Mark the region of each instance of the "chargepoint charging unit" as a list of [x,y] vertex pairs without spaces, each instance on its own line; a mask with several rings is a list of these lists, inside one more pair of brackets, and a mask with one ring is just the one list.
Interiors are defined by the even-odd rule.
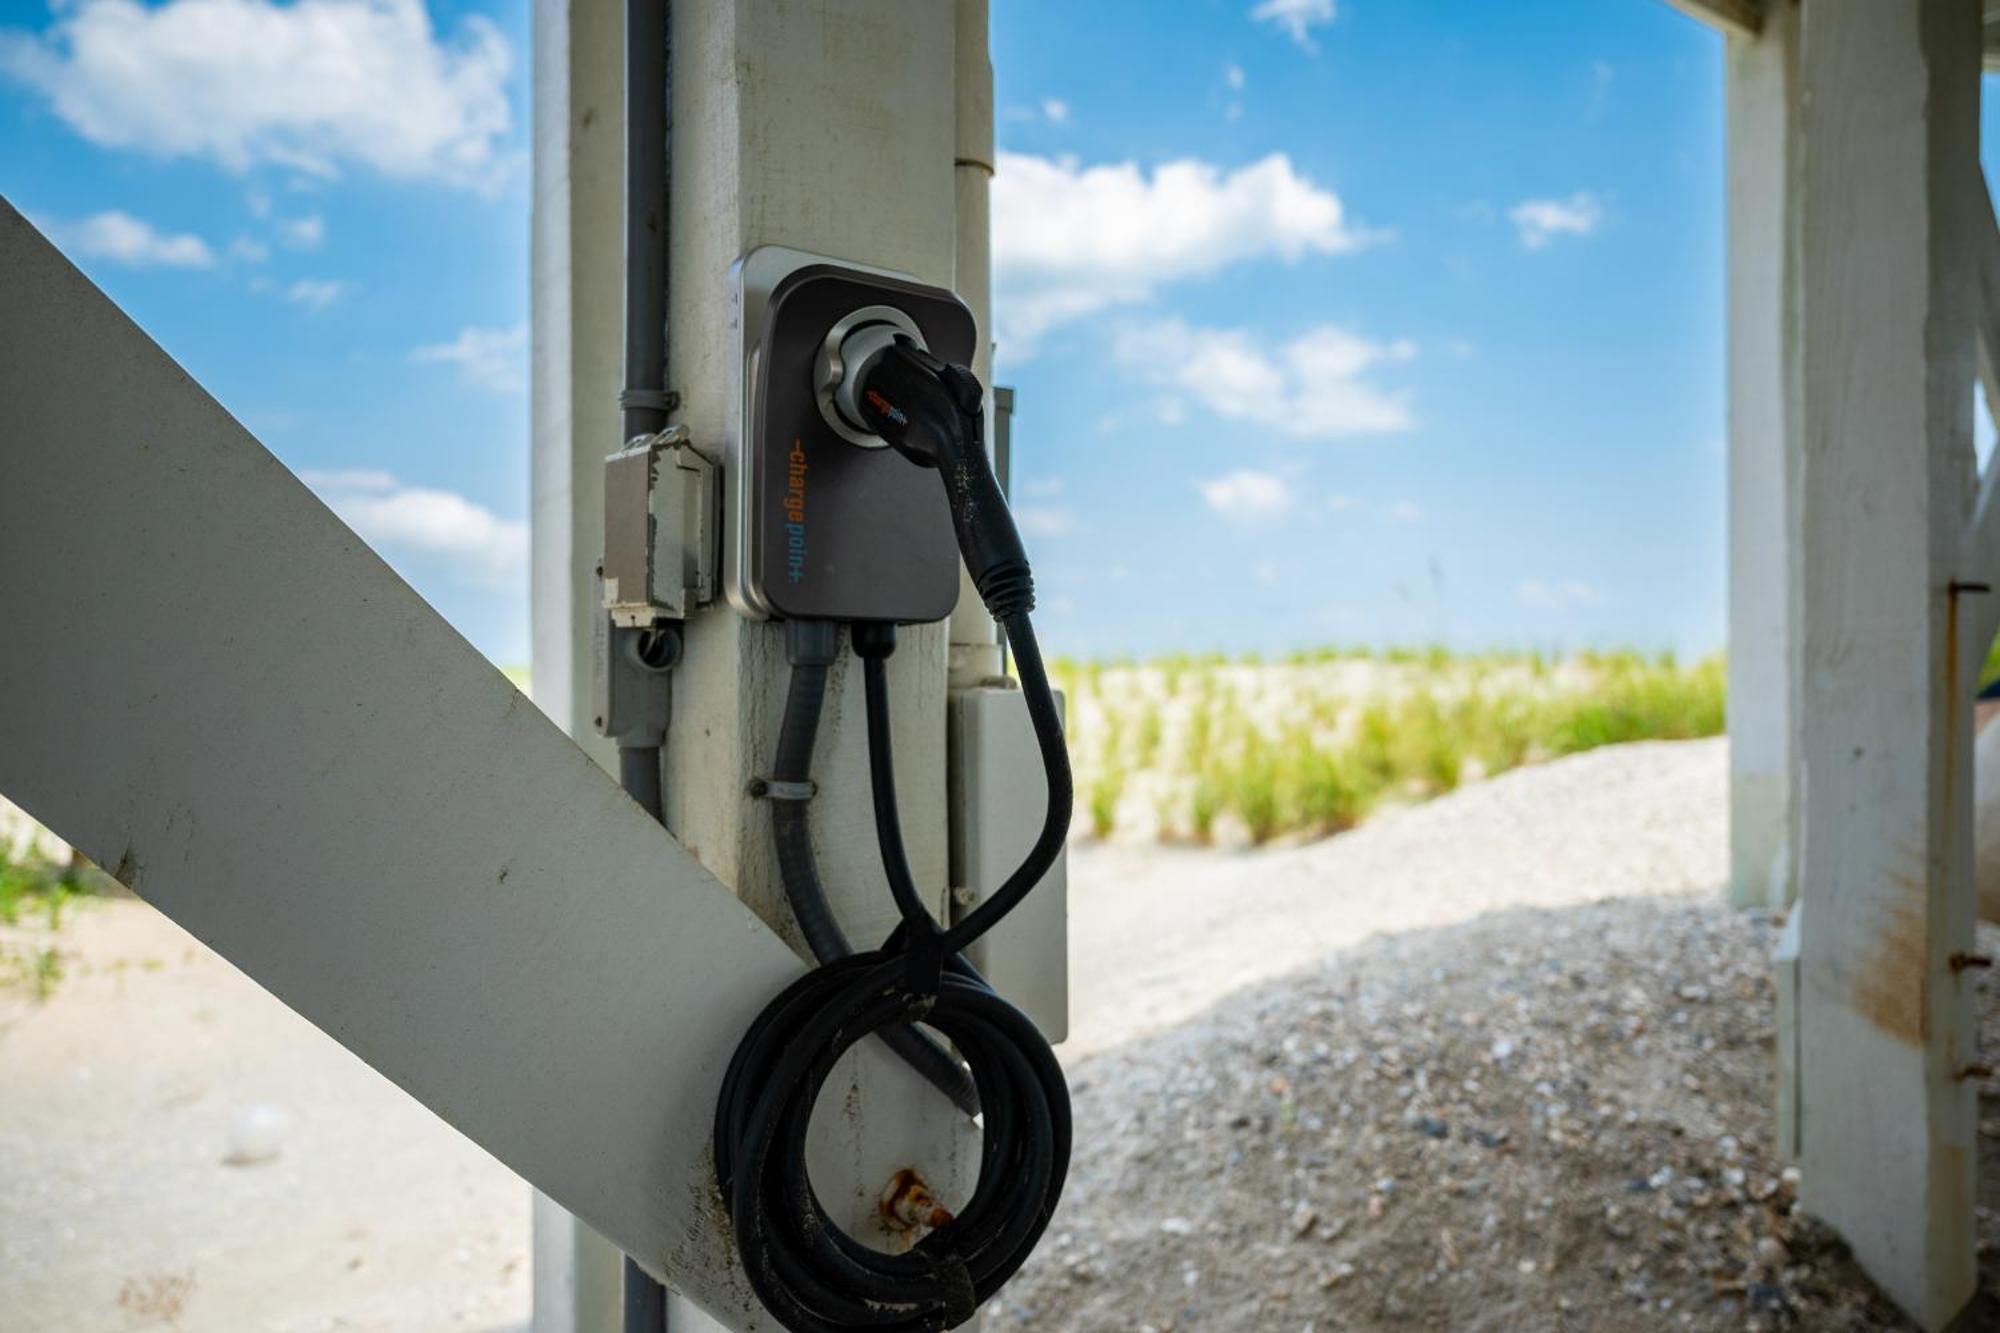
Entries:
[[[991,930],[1047,878],[1058,895],[1072,793],[1061,719],[1032,628],[1033,576],[986,450],[985,390],[970,370],[978,335],[973,314],[953,293],[882,269],[770,246],[745,254],[732,269],[731,363],[737,374],[723,443],[708,447],[669,421],[678,402],[667,388],[665,46],[661,6],[628,6],[624,446],[606,460],[596,726],[617,744],[625,789],[664,824],[661,763],[685,621],[702,613],[784,622],[791,678],[769,770],[752,785],[767,811],[787,904],[818,967],[773,998],[742,1039],[721,1088],[712,1129],[716,1184],[749,1283],[776,1322],[791,1330],[938,1330],[962,1325],[1028,1256],[1052,1216],[1068,1167],[1070,1127],[1067,1087],[1043,1029],[1063,1035],[1062,928],[1015,931],[1007,951],[993,952]],[[806,1164],[807,1131],[818,1092],[844,1052],[878,1036],[936,1092],[924,1113],[976,1117],[981,1137],[977,1183],[954,1216],[922,1188],[903,1190],[894,1205],[922,1236],[893,1253],[846,1234],[816,1197]],[[1020,686],[993,681],[953,717],[955,841],[954,885],[919,887],[904,850],[894,778],[887,665],[900,626],[944,620],[960,597],[960,560],[1011,649]],[[870,793],[881,866],[901,924],[857,953],[834,915],[813,854],[813,756],[828,677],[844,650],[863,671]],[[662,1289],[629,1258],[624,1269],[627,1333],[660,1333],[667,1307]],[[1003,830],[982,816],[1035,787],[1047,792],[1039,810]],[[997,965],[1043,1026],[1000,995],[975,963]],[[949,921],[933,917],[925,901],[949,903]],[[1001,847],[1017,862],[998,870]]]
[[[735,265],[737,409],[718,467],[677,429],[637,435],[608,460],[601,726],[619,742],[627,790],[659,815],[658,758],[681,619],[715,590],[718,545],[722,591],[735,614],[784,622],[792,675],[770,771],[755,786],[767,805],[787,901],[819,967],[774,998],[743,1039],[722,1087],[713,1127],[716,1176],[740,1256],[760,1300],[789,1330],[934,1330],[959,1326],[1021,1265],[1049,1222],[1066,1173],[1071,1138],[1066,1084],[1044,1033],[968,962],[966,951],[1021,902],[1061,857],[1071,809],[1071,781],[1060,716],[1031,625],[1033,575],[985,447],[984,389],[968,368],[977,334],[971,313],[952,293],[877,269],[767,246]],[[1007,635],[1048,798],[1031,848],[1009,876],[946,923],[931,915],[904,853],[895,786],[886,665],[901,625],[943,620],[959,598],[961,558],[985,606]],[[979,1117],[982,1143],[977,1185],[956,1215],[925,1198],[921,1240],[890,1254],[845,1234],[816,1197],[806,1167],[807,1126],[820,1088],[845,1050],[877,1036],[939,1092],[937,1112]],[[882,867],[901,922],[887,939],[857,953],[833,916],[811,844],[812,758],[829,671],[842,651],[842,632],[864,675],[870,787]],[[628,1328],[658,1329],[658,1288],[628,1268]],[[645,409],[666,395],[647,385],[626,390]]]

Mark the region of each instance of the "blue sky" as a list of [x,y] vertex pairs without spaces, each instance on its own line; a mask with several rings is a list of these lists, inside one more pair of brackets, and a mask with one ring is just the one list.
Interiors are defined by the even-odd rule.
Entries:
[[[1070,654],[1282,648],[1331,642],[1720,647],[1724,630],[1722,40],[1656,0],[1494,5],[1345,0],[995,0],[999,379],[1018,387],[1015,488],[1044,589],[1044,637]],[[405,0],[63,0],[0,0],[0,187],[287,463],[302,474],[478,645],[503,663],[526,660],[528,6]]]

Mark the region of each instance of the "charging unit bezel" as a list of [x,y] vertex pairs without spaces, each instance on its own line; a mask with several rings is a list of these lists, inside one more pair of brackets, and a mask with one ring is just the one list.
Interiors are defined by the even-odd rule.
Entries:
[[[832,427],[814,411],[811,441],[830,451],[823,460],[844,469],[867,468],[874,473],[868,488],[869,531],[880,528],[876,554],[888,553],[887,532],[898,534],[893,559],[877,558],[875,575],[846,584],[839,600],[807,600],[771,583],[769,533],[771,502],[759,469],[766,469],[764,416],[774,387],[763,383],[774,317],[782,319],[785,301],[801,284],[822,276],[869,287],[871,295],[854,306],[891,305],[907,311],[923,327],[924,340],[945,356],[969,361],[978,332],[971,313],[953,293],[895,271],[778,246],[764,246],[747,253],[731,267],[731,388],[727,408],[724,459],[724,588],[736,611],[752,619],[815,618],[920,623],[944,619],[956,605],[959,560],[946,509],[936,498],[937,477]],[[786,331],[803,341],[808,333],[816,350],[828,331],[803,325]],[[852,525],[834,538],[841,543],[859,540]],[[814,386],[804,381],[786,392],[811,396]],[[855,514],[851,495],[842,495],[850,518]]]

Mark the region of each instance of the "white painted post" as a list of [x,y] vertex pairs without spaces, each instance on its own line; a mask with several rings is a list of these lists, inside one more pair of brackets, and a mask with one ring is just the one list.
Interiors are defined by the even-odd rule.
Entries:
[[1804,772],[1798,1026],[1804,1204],[1841,1231],[1866,1269],[1924,1328],[1943,1328],[1973,1293],[1974,1095],[1961,1073],[1974,1054],[1969,985],[1950,968],[1950,954],[1971,948],[1969,690],[1959,666],[1952,590],[1970,498],[1974,283],[1968,243],[1978,135],[1979,7],[1977,0],[1884,4],[1876,0],[1810,0],[1803,10],[1799,49],[1801,457],[1800,516],[1801,752]]
[[[730,264],[759,245],[780,244],[909,273],[946,287],[955,276],[955,7],[902,0],[854,0],[812,9],[788,0],[736,0],[726,4],[676,4],[669,385],[682,392],[694,443],[720,457],[729,385]],[[802,952],[777,872],[768,809],[746,794],[751,778],[769,771],[788,670],[782,625],[750,622],[720,606],[690,623],[666,758],[669,826],[752,908]],[[822,1152],[851,1184],[844,1201],[829,1192],[828,1205],[857,1236],[878,1226],[878,1198],[897,1168],[916,1164],[941,1189],[976,1172],[976,1140],[939,1096],[893,1097],[851,1060],[829,1080],[816,1121]],[[858,946],[879,943],[897,922],[877,848],[868,788],[860,672],[835,665],[818,746],[812,814],[816,848],[834,911]],[[890,666],[898,776],[911,866],[941,919],[946,911],[946,625],[905,628]],[[669,1321],[686,1327],[681,1301],[673,1302]]]
[[[533,166],[531,216],[531,577],[532,692],[538,706],[608,771],[616,771],[615,749],[595,729],[592,716],[592,632],[598,614],[591,564],[602,549],[604,455],[617,445],[622,342],[623,6],[582,0],[537,0],[533,18]],[[533,1200],[533,1327],[536,1333],[615,1333],[622,1323],[622,1254],[606,1240],[539,1193]]]
[[1796,895],[1794,780],[1797,754],[1796,671],[1792,617],[1796,580],[1797,341],[1794,337],[1795,292],[1797,8],[1779,4],[1755,36],[1731,32],[1726,42],[1728,216],[1729,560],[1729,681],[1731,901],[1741,907],[1785,908]]
[[[984,272],[984,254],[958,262],[963,228],[984,230],[983,189],[971,190],[957,161],[968,105],[957,96],[958,69],[985,65],[984,4],[966,4],[979,26],[976,50],[961,42],[959,7],[903,0],[854,0],[813,8],[778,0],[675,4],[668,388],[680,391],[695,445],[720,460],[730,379],[730,265],[750,249],[773,243],[899,270],[945,287]],[[536,691],[541,698],[544,655],[571,672],[547,688],[587,730],[588,560],[595,540],[602,456],[617,444],[620,41],[615,10],[574,0],[537,0],[537,153],[567,163],[538,174],[536,354],[538,394],[562,397],[537,406]],[[667,824],[707,867],[795,946],[799,944],[777,873],[767,808],[746,793],[752,778],[769,770],[787,672],[782,626],[749,622],[719,605],[689,622],[665,759]],[[866,1065],[852,1061],[830,1080],[821,1107],[859,1106],[859,1115],[822,1114],[815,1149],[849,1179],[846,1220],[859,1235],[874,1221],[876,1196],[897,1167],[917,1164],[936,1186],[971,1179],[976,1141],[940,1098],[886,1092]],[[877,944],[896,921],[876,847],[868,790],[859,673],[835,667],[816,760],[815,841],[830,896],[850,939]],[[947,629],[941,625],[906,629],[890,670],[904,827],[913,873],[946,911],[945,717]],[[668,1314],[676,1330],[712,1325],[677,1299]],[[550,1269],[547,1281],[575,1277],[573,1310],[584,1311],[583,1275]],[[983,108],[990,156],[990,75],[970,100]],[[551,1333],[598,1333],[598,1327],[550,1322]],[[982,280],[975,307],[985,331]]]
[[[996,158],[993,122],[993,77],[989,53],[989,0],[957,0],[954,181],[956,226],[955,289],[974,314],[978,333],[972,368],[986,389],[987,447],[991,453],[995,418],[992,370],[990,187]],[[968,571],[961,565],[959,604],[949,622],[949,679],[952,690],[971,688],[1003,672],[996,624],[986,610]]]

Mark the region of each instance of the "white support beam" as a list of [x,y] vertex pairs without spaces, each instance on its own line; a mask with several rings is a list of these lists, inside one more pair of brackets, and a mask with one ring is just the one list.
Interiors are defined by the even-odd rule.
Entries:
[[1974,1057],[1970,986],[1948,963],[1972,944],[1969,687],[1960,667],[1953,592],[1970,497],[1974,306],[1968,238],[1978,134],[1978,1],[1811,0],[1803,9],[1800,48],[1801,211],[1798,331],[1802,359],[1801,586],[1801,750],[1805,780],[1797,1026],[1804,1205],[1841,1231],[1864,1267],[1924,1328],[1944,1328],[1974,1292],[1975,1112],[1964,1068]]
[[[894,0],[856,0],[807,12],[788,0],[675,5],[674,167],[670,264],[671,386],[681,391],[696,447],[719,453],[726,426],[732,263],[758,245],[780,244],[911,273],[923,281],[950,286],[954,268],[954,7]],[[747,791],[771,761],[788,669],[780,624],[751,622],[720,606],[689,622],[686,659],[675,675],[676,716],[668,747],[668,823],[725,883],[784,934],[792,929],[775,860],[767,808]],[[819,743],[813,815],[824,879],[852,939],[878,944],[896,922],[877,851],[868,787],[859,673],[836,668]],[[889,670],[896,707],[896,752],[911,865],[920,884],[945,886],[945,626],[906,628]]]
[[[6,404],[0,475],[0,621],[26,650],[0,658],[0,791],[495,1156],[736,1330],[767,1329],[720,1222],[708,1143],[719,1082],[743,1030],[801,965],[790,950],[670,837],[10,207],[0,202],[0,404]],[[812,1145],[814,1178],[835,1195],[907,1165],[941,1173],[973,1140],[962,1121],[931,1115],[928,1134],[862,1142],[840,1108],[823,1106]],[[850,1077],[888,1105],[935,1108],[935,1094],[867,1043]]]
[[[1720,29],[1726,36],[1755,39],[1760,33],[1772,6],[1768,0],[1667,0],[1673,7],[1704,23]],[[1778,8],[1784,7],[1790,0],[1780,0]]]
[[[865,0],[804,7],[793,0],[719,0],[673,5],[674,85],[669,277],[670,389],[679,390],[695,445],[720,461],[728,414],[732,263],[753,248],[774,243],[911,273],[936,285],[967,284],[984,332],[985,253],[960,240],[986,228],[983,174],[959,167],[960,144],[990,143],[990,75],[960,97],[959,76],[985,70],[984,5]],[[537,395],[561,397],[536,411],[536,690],[544,661],[580,662],[596,611],[578,591],[589,570],[602,458],[617,441],[619,152],[622,40],[614,10],[582,0],[537,0],[537,177],[536,312]],[[716,607],[689,621],[665,759],[667,824],[711,872],[801,952],[777,872],[767,808],[746,793],[771,762],[787,677],[783,630]],[[858,946],[878,944],[896,921],[877,852],[868,788],[859,672],[835,667],[819,741],[813,819],[821,868],[836,912]],[[976,1171],[976,1141],[934,1095],[911,1096],[853,1063],[835,1072],[822,1103],[859,1108],[839,1119],[852,1186],[827,1201],[859,1233],[870,1225],[894,1153],[949,1194]],[[890,668],[903,823],[913,872],[946,910],[946,626],[906,628]],[[577,1270],[572,1322],[538,1321],[538,1333],[592,1333],[587,1274]],[[964,620],[969,675],[983,674],[991,636]],[[553,684],[572,722],[588,726],[585,689]],[[677,1330],[693,1324],[678,1302],[669,1312]]]
[[[1977,287],[1976,320],[1978,352],[1977,365],[1989,414],[2000,414],[2000,291],[2000,226],[1996,221],[1989,187],[1982,171],[1975,171],[1969,241],[1973,248]],[[1960,562],[1961,579],[2000,588],[2000,467],[1998,454],[1983,471]],[[2000,633],[2000,595],[1988,594],[1961,598],[1961,669],[1968,681],[1976,681],[1996,633]]]
[[1785,908],[1795,899],[1797,883],[1795,796],[1798,736],[1795,628],[1791,619],[1797,584],[1798,359],[1795,335],[1797,180],[1796,124],[1798,10],[1781,4],[1756,37],[1730,37],[1726,52],[1728,226],[1729,558],[1729,677],[1731,900],[1740,907]]
[[[955,0],[955,104],[954,187],[956,226],[953,288],[973,313],[978,333],[972,368],[986,391],[987,446],[990,455],[996,418],[992,365],[990,185],[996,162],[988,0]],[[949,684],[954,691],[972,687],[1004,673],[997,625],[986,610],[968,570],[961,563],[959,603],[949,622]]]

